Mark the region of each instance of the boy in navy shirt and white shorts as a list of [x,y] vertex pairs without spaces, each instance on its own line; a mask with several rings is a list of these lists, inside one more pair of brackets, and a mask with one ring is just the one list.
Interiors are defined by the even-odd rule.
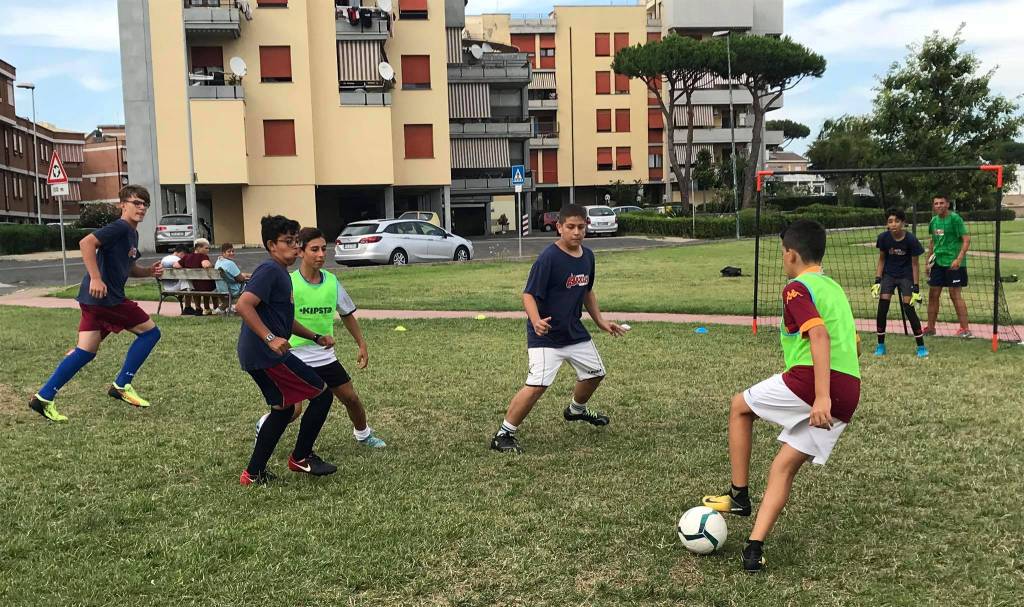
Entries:
[[560,237],[540,254],[531,269],[523,295],[524,307],[528,315],[527,340],[529,359],[529,373],[524,386],[511,401],[505,419],[490,444],[491,449],[503,452],[523,453],[515,434],[518,427],[554,380],[563,362],[569,362],[576,371],[577,379],[571,403],[562,413],[566,421],[582,421],[601,427],[610,423],[607,416],[587,408],[587,403],[606,374],[605,366],[589,334],[580,320],[584,306],[599,328],[615,337],[625,334],[626,328],[603,319],[593,288],[595,273],[595,259],[592,251],[582,246],[587,224],[586,209],[577,205],[562,207],[557,225]]

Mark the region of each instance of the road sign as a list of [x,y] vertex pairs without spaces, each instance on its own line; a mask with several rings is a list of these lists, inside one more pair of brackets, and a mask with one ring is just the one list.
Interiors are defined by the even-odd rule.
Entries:
[[525,169],[524,165],[513,165],[511,168],[511,184],[514,186],[521,186],[525,184]]
[[58,183],[50,184],[51,196],[68,196],[70,192],[69,184],[67,182],[63,183]]
[[52,154],[48,170],[47,183],[51,185],[56,184],[68,184],[68,178],[62,162],[55,148]]

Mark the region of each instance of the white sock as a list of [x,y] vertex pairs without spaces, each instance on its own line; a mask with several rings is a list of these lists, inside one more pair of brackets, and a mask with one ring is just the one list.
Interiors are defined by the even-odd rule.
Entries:
[[587,412],[587,405],[578,403],[574,399],[571,399],[570,408],[571,413],[576,414],[581,414]]
[[366,440],[372,434],[373,430],[368,426],[362,430],[353,429],[353,434],[356,440],[359,441]]
[[505,420],[504,419],[498,432],[499,435],[505,434],[506,435],[514,435],[518,427]]

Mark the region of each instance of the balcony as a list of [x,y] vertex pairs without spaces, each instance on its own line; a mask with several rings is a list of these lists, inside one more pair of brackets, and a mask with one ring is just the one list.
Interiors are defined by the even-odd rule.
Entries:
[[554,18],[545,16],[539,16],[535,17],[526,17],[514,18],[510,20],[509,27],[512,34],[522,33],[529,34],[556,33],[556,21]]
[[491,83],[500,82],[522,84],[528,84],[531,79],[531,71],[527,55],[522,53],[488,53],[476,64],[471,65],[461,64],[448,64],[448,82],[484,82]]
[[[727,106],[729,103],[729,88],[722,88],[720,89],[708,89],[698,90],[693,93],[692,99],[694,105],[710,105]],[[752,97],[750,93],[746,88],[738,87],[733,89],[733,102],[734,106],[748,106],[752,104]],[[776,101],[769,106],[769,110],[778,109],[784,106],[784,95],[779,97]]]
[[530,138],[533,134],[533,127],[531,122],[453,122],[449,124],[450,138],[488,138],[503,137],[523,139]]
[[335,9],[336,17],[336,40],[387,40],[391,35],[388,14],[376,8],[354,8],[356,17],[353,21],[348,7],[342,6]]
[[[696,127],[693,132],[693,144],[720,144],[731,143],[731,128],[710,128]],[[749,127],[736,127],[735,132],[735,142],[740,143],[749,143],[752,139],[753,129]],[[766,131],[764,141],[765,145],[781,145],[784,140],[782,131]],[[686,128],[677,128],[675,132],[674,141],[676,145],[685,144],[687,135]]]
[[558,99],[544,99],[540,100],[534,99],[529,99],[529,110],[556,110],[558,107]]
[[559,136],[557,132],[552,133],[539,133],[530,139],[529,144],[531,149],[557,149],[559,146]]
[[[505,177],[489,178],[483,177],[481,178],[457,179],[451,179],[451,187],[452,193],[466,194],[505,193],[513,193],[516,189],[512,186],[510,177]],[[528,175],[523,186],[523,191],[529,191],[534,189],[534,184],[532,175]]]
[[669,29],[694,30],[750,30],[754,25],[754,10],[755,0],[719,0],[715,2],[707,2],[703,0],[666,0],[672,3],[672,10],[666,14],[671,16],[667,25]]
[[194,84],[188,87],[188,97],[191,99],[221,99],[244,100],[244,88],[240,85]]
[[382,89],[358,89],[354,90],[340,90],[340,105],[347,106],[390,106],[392,103],[392,94]]
[[184,28],[187,36],[201,36],[209,38],[238,38],[240,34],[240,24],[242,12],[237,6],[235,0],[184,0]]

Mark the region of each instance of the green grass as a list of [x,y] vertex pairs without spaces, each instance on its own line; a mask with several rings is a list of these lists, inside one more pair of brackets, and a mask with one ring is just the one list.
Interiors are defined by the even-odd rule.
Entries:
[[[254,422],[264,409],[255,387],[235,362],[236,321],[161,318],[164,337],[135,383],[155,406],[138,411],[104,396],[129,342],[124,336],[112,337],[97,357],[62,393],[58,401],[70,424],[47,424],[24,406],[73,337],[76,312],[2,308],[0,339],[15,356],[0,357],[0,423],[6,456],[0,459],[0,504],[7,526],[0,547],[0,593],[4,605],[546,605],[1016,605],[1023,579],[1019,556],[1024,548],[1024,514],[1014,500],[1024,491],[1019,389],[1024,347],[991,354],[983,341],[930,340],[931,360],[912,358],[912,341],[894,337],[888,359],[863,358],[863,403],[828,465],[804,470],[767,548],[767,573],[752,579],[739,570],[739,549],[752,521],[732,518],[726,547],[711,557],[693,557],[680,546],[673,529],[679,514],[728,482],[725,427],[729,395],[779,370],[777,342],[769,333],[753,339],[745,329],[713,327],[706,337],[693,334],[693,327],[637,323],[625,340],[597,339],[610,374],[593,401],[614,420],[605,430],[568,425],[559,418],[572,382],[567,368],[521,429],[526,456],[504,458],[485,449],[510,397],[521,384],[526,366],[522,324],[514,321],[403,321],[409,332],[395,333],[392,322],[363,322],[371,351],[371,368],[353,373],[374,425],[390,445],[383,454],[357,449],[342,407],[336,405],[317,446],[341,470],[329,479],[300,478],[283,470],[296,431],[290,428],[272,462],[284,482],[262,489],[241,489],[236,479],[251,450]],[[759,498],[776,444],[773,427],[756,426],[751,490]],[[338,349],[347,364],[355,354],[346,342]]]

